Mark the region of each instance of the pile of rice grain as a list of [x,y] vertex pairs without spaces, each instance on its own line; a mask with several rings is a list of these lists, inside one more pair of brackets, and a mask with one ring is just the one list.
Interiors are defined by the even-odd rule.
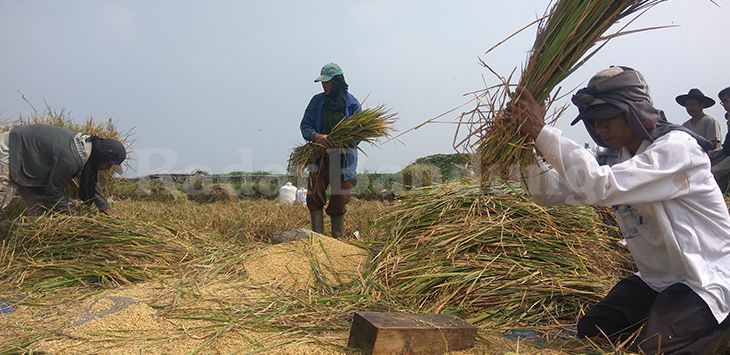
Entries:
[[275,284],[283,288],[291,290],[305,290],[317,286],[318,281],[333,285],[343,284],[352,281],[363,270],[367,260],[367,251],[339,240],[320,235],[315,235],[308,238],[298,240],[293,242],[268,246],[254,253],[244,264],[246,270],[251,280],[257,283],[268,284]]

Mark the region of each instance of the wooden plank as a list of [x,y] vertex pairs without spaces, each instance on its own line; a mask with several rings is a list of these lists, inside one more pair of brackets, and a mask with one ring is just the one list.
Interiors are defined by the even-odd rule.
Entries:
[[465,350],[474,346],[477,328],[457,317],[442,315],[401,313],[393,312],[354,312],[348,343],[348,347],[360,349],[367,355],[396,354],[441,354],[451,351]]

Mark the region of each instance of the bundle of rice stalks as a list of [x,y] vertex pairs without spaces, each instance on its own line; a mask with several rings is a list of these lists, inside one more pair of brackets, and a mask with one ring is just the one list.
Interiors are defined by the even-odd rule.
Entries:
[[35,218],[19,218],[0,245],[0,289],[8,290],[12,287],[24,288],[29,287],[39,290],[82,284],[114,285],[150,279],[178,269],[181,262],[190,257],[192,250],[182,239],[178,232],[168,227],[157,224],[141,222],[135,219],[115,219],[101,215],[85,216],[54,215]]
[[[529,90],[538,102],[553,102],[558,95],[559,90],[554,90],[557,85],[589,59],[606,44],[608,39],[624,34],[624,32],[606,35],[606,31],[621,20],[630,17],[629,23],[653,6],[667,0],[618,0],[614,1],[592,0],[581,1],[559,0],[552,3],[548,13],[538,21],[538,33],[526,65],[523,69],[519,84]],[[528,164],[533,161],[532,148],[526,136],[519,131],[519,123],[504,114],[503,110],[512,95],[509,91],[509,83],[505,83],[498,93],[490,96],[500,102],[492,102],[488,105],[491,112],[479,114],[485,121],[481,128],[487,130],[477,144],[482,161],[481,165],[483,173],[493,166],[500,166],[502,175],[506,175],[508,168],[516,164]],[[554,119],[562,113],[561,109],[556,111]]]
[[[396,114],[389,113],[389,109],[382,105],[374,108],[365,109],[345,120],[340,121],[331,131],[328,135],[335,149],[345,149],[354,147],[361,142],[365,142],[375,145],[375,139],[382,137],[388,137],[393,130],[393,126],[396,119]],[[289,169],[290,173],[298,175],[304,175],[306,168],[324,156],[326,149],[323,145],[314,142],[311,142],[295,147],[289,158]],[[358,146],[358,150],[362,150]]]
[[148,199],[150,200],[164,202],[171,202],[184,200],[188,200],[188,195],[181,191],[174,188],[163,187],[165,188],[151,190]]
[[415,163],[407,166],[401,171],[403,186],[408,189],[416,187],[425,187],[430,186],[437,182],[441,182],[441,173],[439,168],[430,164],[423,164]]
[[182,201],[188,199],[188,195],[184,192],[179,190],[177,184],[173,181],[161,179],[155,179],[151,180],[144,180],[138,181],[135,185],[136,187],[130,197],[136,200],[165,202]]
[[520,324],[554,324],[563,321],[573,322],[583,307],[600,299],[618,278],[626,274],[627,256],[608,234],[613,227],[602,224],[593,208],[581,206],[541,207],[529,201],[524,194],[507,186],[493,187],[488,195],[480,193],[479,185],[462,182],[456,182],[418,190],[398,204],[384,222],[394,230],[393,236],[383,242],[382,250],[374,262],[374,271],[383,277],[394,293],[411,303],[411,307],[428,312],[454,313],[476,322],[495,320],[506,326]]
[[118,178],[114,177],[111,185],[106,188],[108,195],[107,197],[112,197],[121,199],[136,198],[137,196],[137,192],[140,188],[140,184],[139,182],[126,179],[122,178]]
[[233,185],[225,183],[215,183],[209,185],[203,186],[202,190],[192,195],[188,196],[191,200],[202,203],[227,202],[236,201],[238,198],[238,194]]

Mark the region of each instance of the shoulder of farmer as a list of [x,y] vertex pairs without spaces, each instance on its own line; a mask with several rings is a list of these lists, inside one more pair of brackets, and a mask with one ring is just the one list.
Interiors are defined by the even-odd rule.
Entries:
[[658,138],[648,146],[646,150],[641,154],[651,159],[655,160],[656,166],[660,167],[665,165],[669,165],[692,164],[694,165],[705,160],[710,164],[706,154],[697,142],[697,140],[689,134],[683,131],[676,130],[668,133]]
[[306,108],[303,117],[302,121],[303,125],[306,122],[313,125],[316,119],[317,119],[316,114],[318,112],[319,108],[322,104],[324,95],[322,92],[313,96]]
[[361,105],[359,101],[353,95],[348,92],[348,106],[351,113],[357,113],[361,111]]
[[324,93],[320,93],[316,94],[311,98],[309,104],[308,102],[307,110],[315,110],[322,104],[324,97]]
[[312,140],[316,133],[315,128],[317,124],[318,116],[317,118],[318,113],[323,101],[323,93],[319,93],[321,94],[314,95],[306,108],[300,124],[300,128],[303,138],[308,141]]

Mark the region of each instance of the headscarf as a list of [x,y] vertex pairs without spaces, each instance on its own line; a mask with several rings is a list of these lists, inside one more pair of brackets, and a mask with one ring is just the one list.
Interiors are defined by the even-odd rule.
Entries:
[[123,144],[117,140],[100,138],[96,136],[92,136],[86,139],[92,143],[92,150],[88,160],[82,169],[80,179],[80,185],[78,194],[80,199],[85,203],[90,204],[96,196],[96,188],[98,180],[98,169],[100,164],[105,163],[110,163],[116,165],[120,165],[126,158],[126,150]]
[[[641,73],[631,68],[625,67],[612,67],[598,73],[591,79],[586,87],[578,90],[572,98],[572,102],[578,107],[580,113],[584,113],[586,109],[592,106],[606,103],[615,106],[624,114],[630,127],[634,133],[646,140],[652,142],[656,139],[672,131],[677,130],[683,131],[693,136],[704,150],[708,151],[714,148],[711,142],[682,126],[671,123],[667,120],[663,111],[655,108],[649,94],[649,89]],[[595,133],[593,125],[586,121],[584,116],[580,115],[570,124],[573,125],[583,118],[586,128],[592,138],[599,146],[606,147],[600,136]]]
[[341,75],[335,75],[331,80],[332,86],[329,94],[326,94],[324,98],[324,104],[327,109],[338,112],[344,109],[347,103],[347,94],[348,86],[345,81],[344,76],[340,74]]

